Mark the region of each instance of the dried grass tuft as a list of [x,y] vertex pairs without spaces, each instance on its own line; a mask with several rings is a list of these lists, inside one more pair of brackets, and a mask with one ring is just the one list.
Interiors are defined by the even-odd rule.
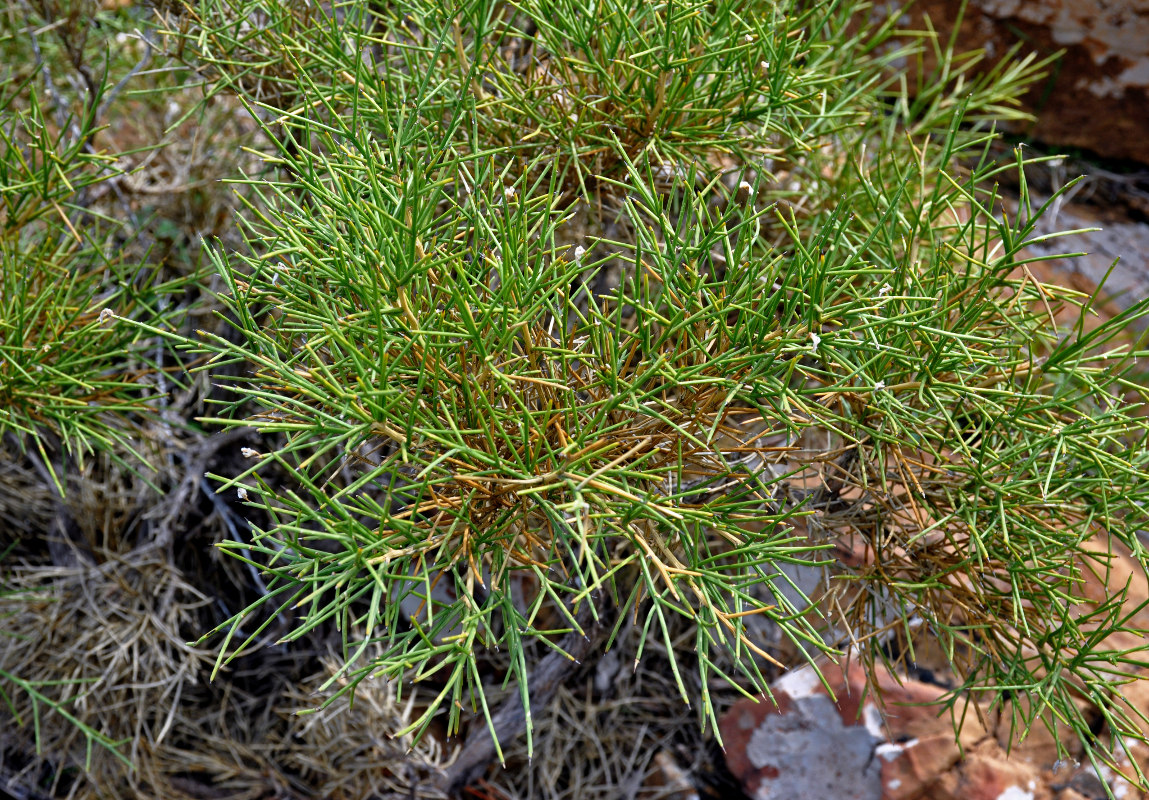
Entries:
[[[209,681],[216,653],[188,645],[226,609],[227,583],[237,577],[204,561],[195,577],[172,566],[183,550],[222,537],[220,518],[201,519],[193,532],[187,527],[191,519],[179,518],[172,551],[123,533],[149,502],[120,492],[112,470],[59,504],[32,466],[26,475],[9,462],[0,485],[12,486],[15,479],[43,492],[13,494],[9,517],[34,521],[67,518],[70,527],[47,552],[32,552],[0,562],[0,618],[5,621],[0,643],[0,669],[39,686],[39,691],[97,733],[119,742],[122,759],[99,746],[91,748],[74,724],[12,686],[0,685],[13,701],[11,708],[0,702],[0,790],[19,798],[261,798],[431,796],[429,778],[447,758],[433,738],[427,737],[413,751],[409,740],[391,736],[411,721],[412,701],[396,702],[393,688],[380,679],[364,681],[351,708],[341,699],[314,714],[298,715],[297,711],[317,708],[340,688],[320,689],[334,675],[334,661],[321,661],[311,652],[266,645]],[[319,649],[338,646],[331,633],[317,632],[311,643]],[[193,496],[182,498],[190,507],[207,500]],[[152,514],[167,503],[152,496]],[[55,564],[27,563],[52,558]]]
[[326,696],[333,696],[343,684],[337,684],[328,689],[320,689],[340,668],[340,662],[333,656],[323,660],[323,669],[295,686],[289,687],[277,712],[285,723],[284,735],[277,748],[280,763],[306,779],[315,790],[315,796],[343,800],[380,796],[423,797],[439,796],[432,788],[434,775],[450,760],[451,748],[446,748],[433,736],[425,736],[415,744],[410,736],[395,736],[396,732],[409,724],[423,708],[418,702],[420,694],[409,692],[403,703],[397,701],[393,682],[371,677],[358,685],[352,705],[341,699],[327,707],[305,715],[291,713],[291,709],[312,709]]
[[[721,755],[709,736],[704,736],[697,702],[690,706],[682,703],[663,643],[648,641],[641,661],[634,662],[639,632],[628,622],[613,648],[559,688],[551,704],[533,710],[536,739],[532,758],[522,737],[508,747],[506,769],[493,769],[484,784],[485,797],[549,800],[604,800],[626,797],[655,800],[681,797],[681,787],[665,780],[664,762],[670,761],[698,787],[711,786],[718,796],[735,798],[742,796],[734,784],[727,784]],[[689,652],[697,634],[691,622],[675,619],[672,634],[678,659]],[[726,682],[712,679],[709,692],[716,708],[724,710],[742,696]],[[703,690],[696,671],[688,667],[681,671],[691,697],[700,698]]]
[[114,740],[127,740],[121,751],[137,768],[133,774],[111,754],[98,748],[92,751],[87,779],[68,786],[69,767],[85,764],[86,748],[82,734],[59,715],[40,708],[39,745],[43,758],[36,756],[29,726],[36,715],[30,698],[13,692],[15,716],[26,724],[19,727],[8,709],[0,735],[0,755],[9,783],[20,783],[38,769],[50,776],[50,793],[81,797],[147,796],[140,789],[158,783],[147,756],[163,745],[177,717],[211,665],[211,653],[184,644],[201,608],[211,601],[158,556],[124,557],[105,552],[105,562],[71,567],[12,567],[5,583],[14,592],[0,599],[0,614],[5,615],[8,635],[0,643],[0,667],[29,681],[44,682],[43,691],[85,723]]

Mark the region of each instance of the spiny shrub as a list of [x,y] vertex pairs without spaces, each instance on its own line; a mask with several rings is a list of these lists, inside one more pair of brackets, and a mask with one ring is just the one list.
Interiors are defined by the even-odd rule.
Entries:
[[[889,636],[935,637],[954,663],[959,694],[1025,692],[1035,699],[1025,723],[1067,724],[1097,746],[1075,697],[1085,695],[1123,736],[1138,730],[1113,701],[1114,662],[1132,658],[1106,645],[1108,634],[1131,627],[1119,596],[1096,602],[1084,590],[1095,534],[1124,543],[1144,565],[1146,429],[1130,324],[1149,313],[1147,304],[1087,327],[1092,298],[1034,279],[1026,253],[1044,209],[1027,195],[1024,152],[999,162],[994,120],[1016,118],[1015,97],[1046,66],[1020,57],[988,70],[938,47],[938,73],[918,76],[914,95],[896,73],[910,51],[853,3],[458,2],[378,4],[206,2],[170,14],[170,32],[215,88],[242,97],[278,148],[265,154],[266,172],[241,179],[253,197],[242,222],[250,249],[213,252],[235,333],[188,343],[218,364],[249,364],[230,384],[236,401],[213,421],[279,437],[243,474],[225,478],[271,520],[247,542],[224,545],[270,575],[268,596],[220,626],[231,635],[263,609],[304,609],[291,639],[332,620],[346,632],[346,690],[372,673],[435,687],[413,729],[445,710],[453,730],[468,706],[492,721],[480,656],[496,647],[510,652],[505,677],[529,708],[532,659],[598,624],[616,632],[627,618],[664,647],[683,697],[713,721],[712,675],[765,692],[764,665],[778,658],[749,623],[762,618],[805,660],[849,648],[868,663],[884,657]],[[793,565],[824,565],[832,576],[822,597],[810,598],[791,579]],[[843,539],[865,543],[863,564],[836,563],[827,551]],[[1019,203],[1006,204],[994,180],[1009,170],[1023,186]],[[700,673],[701,697],[692,696],[678,664],[688,659]],[[677,617],[694,626],[688,649],[671,635]],[[262,633],[254,626],[224,660]]]

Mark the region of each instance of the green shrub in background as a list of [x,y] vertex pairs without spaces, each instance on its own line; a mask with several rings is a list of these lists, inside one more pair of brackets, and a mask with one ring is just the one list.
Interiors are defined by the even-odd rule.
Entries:
[[[182,311],[172,297],[189,283],[187,276],[163,281],[159,267],[145,259],[119,182],[129,173],[125,163],[140,152],[108,152],[101,136],[108,113],[129,83],[150,61],[150,44],[138,61],[125,63],[88,38],[92,8],[80,3],[8,9],[0,20],[0,286],[0,453],[4,459],[26,454],[62,499],[78,472],[90,473],[90,458],[98,452],[147,481],[147,423],[159,419],[166,343],[128,321],[132,319],[167,327]],[[126,764],[120,745],[71,708],[92,678],[60,673],[48,679],[0,668],[0,701],[18,725],[28,725],[40,750],[43,714],[59,714],[85,739],[89,764],[94,744],[109,748]],[[0,599],[26,598],[29,607],[58,600],[50,593],[12,587],[5,562],[35,521],[11,518],[5,503],[0,518]],[[30,701],[28,715],[18,712],[20,696]],[[17,636],[11,630],[0,629],[1,637]],[[46,540],[55,532],[36,530]]]
[[[53,460],[44,449],[44,435],[56,435],[70,454],[80,460],[96,446],[131,450],[125,416],[150,410],[138,379],[148,372],[146,362],[125,369],[124,357],[142,339],[139,330],[117,321],[102,309],[113,306],[135,316],[149,292],[150,271],[117,258],[107,243],[115,232],[100,219],[80,219],[86,213],[73,202],[76,195],[116,176],[113,156],[90,152],[91,119],[76,122],[79,131],[53,129],[36,100],[30,108],[14,112],[11,106],[22,86],[6,86],[0,120],[0,354],[0,433],[17,432],[21,442],[32,440],[50,470]],[[144,309],[147,320],[157,316],[155,308]]]
[[[104,115],[127,83],[112,84],[111,61],[104,62],[104,73],[86,59],[100,57],[86,50],[88,20],[78,8],[57,18],[51,32],[36,38],[33,52],[26,38],[8,31],[0,41],[9,65],[0,74],[0,437],[7,434],[22,449],[33,446],[61,495],[64,485],[55,465],[62,456],[83,468],[85,456],[99,449],[118,460],[125,456],[138,466],[145,459],[134,439],[140,418],[154,418],[159,365],[153,360],[157,341],[115,315],[164,326],[180,309],[166,306],[166,299],[187,281],[160,282],[158,268],[130,254],[128,222],[122,206],[112,201],[125,174],[124,153],[109,152],[99,147]],[[89,81],[78,89],[57,87],[51,73],[71,60]]]
[[[628,617],[668,653],[684,700],[713,722],[712,675],[762,693],[771,653],[748,623],[766,618],[805,660],[851,648],[866,663],[881,659],[888,636],[935,636],[954,662],[959,695],[1029,693],[1025,724],[1070,725],[1094,754],[1098,743],[1074,698],[1085,695],[1122,738],[1140,734],[1112,697],[1121,665],[1137,659],[1104,643],[1110,632],[1134,629],[1119,596],[1092,603],[1083,592],[1091,536],[1100,532],[1127,546],[1144,566],[1146,426],[1129,327],[1149,305],[1087,329],[1090,298],[1033,280],[1024,250],[1042,213],[1025,192],[1025,155],[997,163],[993,120],[1014,117],[1012,100],[1044,67],[1024,58],[974,78],[971,59],[938,49],[939,68],[912,97],[894,71],[910,54],[852,3],[424,2],[317,4],[229,1],[166,10],[169,36],[214,88],[243,98],[279,149],[263,154],[270,172],[242,180],[254,197],[241,221],[250,248],[213,253],[236,334],[190,344],[216,365],[249,365],[229,382],[237,400],[213,422],[279,436],[278,448],[250,454],[251,468],[225,480],[272,520],[247,543],[224,545],[269,575],[267,597],[220,626],[229,636],[266,609],[303,609],[294,639],[332,620],[345,632],[345,690],[373,673],[436,687],[411,731],[446,712],[450,731],[472,710],[495,727],[478,655],[496,647],[511,653],[505,682],[517,688],[529,720],[531,659],[602,627],[608,641]],[[791,582],[789,564],[833,567],[827,602],[816,604]],[[868,541],[874,561],[851,570],[826,552],[843,535]],[[1023,185],[1019,208],[1004,208],[993,179],[1010,169]],[[676,616],[695,626],[689,653],[669,634]],[[702,697],[688,693],[679,662],[699,669]],[[259,637],[266,624],[249,626],[222,663]],[[1070,310],[1080,322],[1062,330],[1055,316]]]

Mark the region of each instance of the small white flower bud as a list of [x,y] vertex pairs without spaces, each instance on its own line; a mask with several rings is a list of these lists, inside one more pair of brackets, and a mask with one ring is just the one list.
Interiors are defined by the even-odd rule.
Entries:
[[254,449],[247,447],[242,447],[241,450],[241,455],[245,458],[256,458],[261,457],[262,454],[258,451]]
[[878,380],[874,385],[874,391],[880,391],[885,389],[886,387],[884,380]]
[[115,318],[115,312],[108,308],[104,308],[100,313],[98,319],[98,324],[103,325],[107,324],[111,320]]
[[576,262],[581,262],[582,257],[586,253],[586,249],[581,246],[576,246],[574,253],[574,258]]
[[885,283],[878,291],[878,296],[879,298],[883,297],[893,290],[889,283]]
[[821,337],[816,333],[810,331],[809,335],[811,342],[811,348],[815,353],[821,341]]
[[245,501],[248,499],[247,489],[241,486],[237,490],[237,494],[240,500]]

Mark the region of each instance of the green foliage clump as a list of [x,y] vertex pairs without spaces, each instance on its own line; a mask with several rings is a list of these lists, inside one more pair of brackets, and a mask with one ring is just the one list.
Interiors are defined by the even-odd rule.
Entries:
[[[109,200],[126,174],[123,161],[131,153],[109,152],[100,147],[101,119],[125,85],[112,83],[107,61],[101,74],[87,60],[87,18],[79,8],[61,10],[42,46],[36,35],[7,30],[0,42],[13,65],[0,74],[0,435],[11,434],[22,449],[32,443],[61,495],[64,484],[53,463],[57,445],[82,468],[86,454],[102,449],[118,460],[129,453],[137,464],[144,458],[132,440],[139,420],[155,414],[156,364],[151,357],[157,343],[122,317],[134,317],[163,327],[178,309],[165,306],[163,298],[179,288],[180,281],[159,285],[156,267],[133,257],[127,245],[127,219]],[[70,62],[87,81],[74,93],[64,94],[51,75],[55,67]],[[46,21],[34,16],[24,22]]]
[[[236,92],[277,144],[264,174],[241,180],[253,196],[242,223],[250,249],[213,254],[235,331],[193,344],[216,365],[250,364],[229,381],[237,400],[214,421],[280,438],[241,475],[229,478],[271,521],[248,542],[225,545],[269,574],[269,595],[222,625],[233,633],[261,607],[305,610],[294,639],[331,620],[345,630],[347,690],[372,673],[437,686],[413,730],[447,709],[452,730],[468,706],[492,720],[478,654],[497,647],[511,651],[506,677],[530,708],[529,657],[599,625],[616,632],[628,617],[668,652],[682,696],[712,721],[711,675],[766,692],[765,665],[779,656],[751,634],[750,617],[766,618],[803,659],[850,648],[868,663],[883,658],[889,636],[935,637],[953,661],[963,693],[1028,693],[1035,701],[1024,724],[1068,725],[1098,747],[1075,698],[1084,694],[1123,737],[1139,730],[1114,701],[1115,663],[1136,660],[1105,645],[1111,632],[1135,629],[1117,597],[1098,603],[1085,592],[1095,534],[1124,544],[1143,565],[1149,454],[1130,324],[1149,314],[1149,304],[1089,327],[1090,298],[1034,279],[1026,252],[1044,210],[1025,191],[1025,154],[998,162],[993,120],[1016,117],[1014,98],[1045,66],[1024,58],[975,74],[976,59],[937,49],[938,73],[919,77],[916,96],[890,75],[912,49],[893,45],[891,24],[857,24],[862,8],[849,3],[463,2],[450,7],[416,0],[385,4],[203,3],[172,16],[170,27],[219,92]],[[793,565],[826,566],[832,576],[820,597],[809,597],[791,579]],[[834,562],[828,550],[842,540],[862,542],[870,558],[852,567]],[[1007,208],[993,181],[1010,170],[1023,187],[1019,205]],[[694,625],[689,653],[671,635],[676,616]],[[699,669],[702,697],[688,693],[679,661]],[[382,655],[359,661],[369,643]]]

